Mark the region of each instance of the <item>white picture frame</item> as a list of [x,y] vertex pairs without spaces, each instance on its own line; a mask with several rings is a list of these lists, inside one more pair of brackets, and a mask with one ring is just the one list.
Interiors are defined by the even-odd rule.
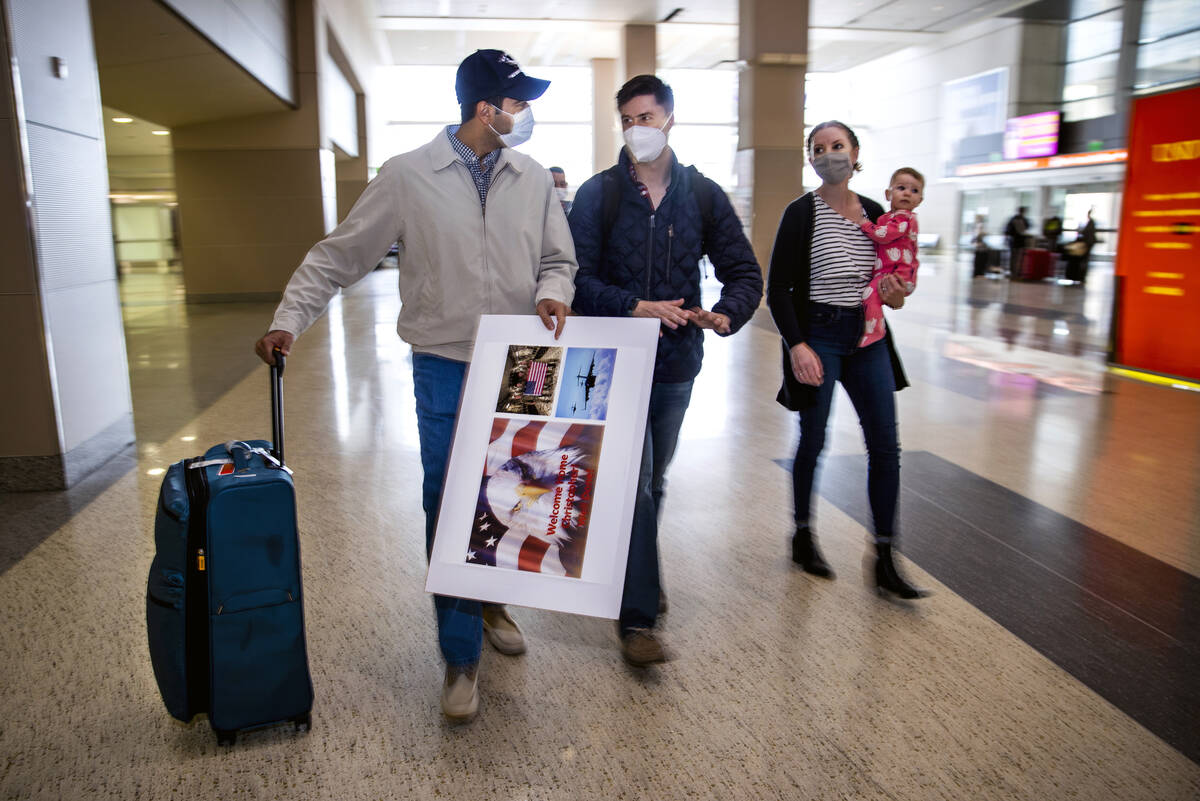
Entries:
[[557,341],[536,316],[485,315],[481,318],[461,400],[426,581],[426,592],[614,619],[618,617],[660,324],[655,319],[570,317]]

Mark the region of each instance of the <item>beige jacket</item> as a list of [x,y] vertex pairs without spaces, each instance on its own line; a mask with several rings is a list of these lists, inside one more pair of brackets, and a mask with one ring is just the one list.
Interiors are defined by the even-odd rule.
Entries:
[[337,291],[358,281],[374,269],[393,243],[399,241],[399,288],[402,304],[397,323],[398,334],[417,351],[468,362],[480,314],[534,314],[537,301],[552,299],[571,305],[577,261],[569,229],[548,171],[528,156],[504,147],[494,168],[484,213],[471,174],[449,142],[444,128],[429,144],[386,161],[339,227],[311,249],[289,281],[270,328],[301,335],[322,313]]

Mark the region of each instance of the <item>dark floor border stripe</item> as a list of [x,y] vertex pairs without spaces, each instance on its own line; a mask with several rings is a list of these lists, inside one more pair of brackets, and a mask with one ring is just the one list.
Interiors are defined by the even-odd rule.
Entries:
[[[1195,677],[1200,661],[1200,580],[997,484],[927,452],[906,452],[903,457],[900,529],[904,554],[957,594],[1194,761],[1200,763],[1200,690]],[[820,494],[863,526],[870,527],[866,496],[866,463],[862,455],[836,455],[825,458],[819,482]],[[790,459],[776,461],[790,470]]]

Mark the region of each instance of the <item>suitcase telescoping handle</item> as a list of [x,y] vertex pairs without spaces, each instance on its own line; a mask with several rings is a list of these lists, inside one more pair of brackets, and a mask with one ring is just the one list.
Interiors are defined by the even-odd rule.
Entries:
[[275,348],[273,352],[274,362],[270,367],[270,374],[273,454],[280,464],[284,464],[284,432],[283,409],[283,386],[282,377],[285,366],[285,357],[279,349]]

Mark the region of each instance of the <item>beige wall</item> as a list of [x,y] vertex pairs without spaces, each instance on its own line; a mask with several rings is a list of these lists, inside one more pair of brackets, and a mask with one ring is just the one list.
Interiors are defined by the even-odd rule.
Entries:
[[642,74],[656,74],[657,68],[656,30],[655,25],[626,24],[622,31],[622,66],[623,76],[621,84],[633,77]]
[[160,0],[182,17],[192,26],[280,98],[289,102],[295,100],[288,0]]
[[[2,0],[8,37],[0,100],[4,109],[0,170],[7,176],[0,184],[0,222],[7,242],[16,243],[2,263],[5,342],[21,343],[5,356],[6,385],[20,388],[15,394],[16,413],[0,415],[0,488],[45,489],[67,487],[133,440],[130,392],[113,253],[96,68],[87,0]],[[64,60],[68,68],[65,74],[52,71],[52,57]],[[18,65],[17,77],[7,69],[9,57]]]
[[615,105],[615,96],[622,83],[617,81],[618,69],[617,59],[592,59],[593,99],[593,173],[606,169],[615,163],[623,143]]
[[[58,454],[60,447],[54,398],[44,333],[44,323],[32,247],[32,227],[25,208],[26,193],[21,140],[15,106],[5,25],[0,18],[0,240],[6,243],[4,258],[0,262],[0,341],[23,344],[17,347],[6,348],[0,366],[5,376],[5,413],[0,416],[0,462],[20,456]],[[5,4],[0,0],[0,17]],[[0,469],[0,483],[6,472]]]
[[786,206],[801,193],[801,168],[804,161],[803,138],[804,85],[808,46],[808,3],[804,0],[742,0],[739,7],[739,57],[748,65],[739,74],[739,139],[737,161],[739,184],[734,203],[749,228],[749,237],[761,267],[766,271],[780,219]]
[[[1008,68],[1008,117],[1027,112],[1018,109],[1033,107],[1022,102],[1022,92],[1032,89],[1041,97],[1046,93],[1037,83],[1047,79],[1046,60],[1053,57],[1046,52],[1026,68],[1021,59],[1030,46],[1047,46],[1040,25],[1027,35],[1026,23],[1016,19],[994,18],[937,37],[929,44],[905,49],[843,73],[848,118],[858,125],[865,170],[851,182],[858,192],[883,202],[886,185],[892,171],[901,166],[913,166],[926,176],[925,199],[919,210],[922,234],[940,234],[944,245],[951,244],[957,227],[959,185],[942,175],[942,135],[940,131],[942,84],[998,68]],[[876,91],[882,76],[905,75],[905,80],[893,91],[881,94]]]
[[[338,4],[298,0],[295,4],[296,109],[184,126],[173,131],[175,173],[179,200],[183,271],[189,302],[276,299],[307,251],[343,217],[367,181],[366,94],[379,58],[360,20]],[[322,121],[321,106],[323,72],[336,62],[324,56],[332,53],[359,97],[359,157],[337,164]]]

